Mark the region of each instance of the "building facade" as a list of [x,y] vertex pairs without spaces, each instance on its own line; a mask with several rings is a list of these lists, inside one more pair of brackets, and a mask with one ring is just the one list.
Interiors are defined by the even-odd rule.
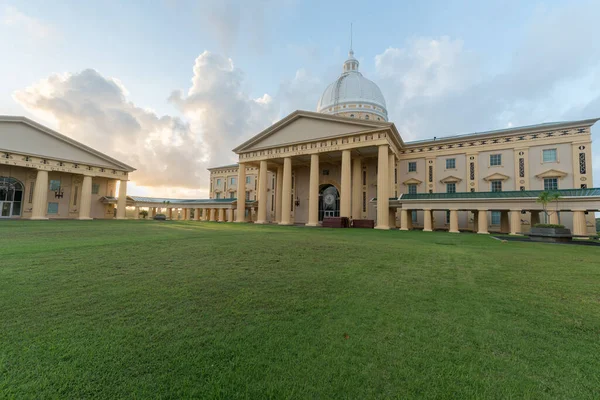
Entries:
[[0,116],[0,218],[49,219],[100,219],[125,218],[126,194],[128,175],[135,169],[24,117]]
[[[393,123],[387,121],[386,103],[379,88],[360,74],[357,61],[351,51],[339,78],[326,88],[318,103],[317,112],[296,111],[234,149],[239,158],[239,164],[210,169],[210,197],[215,200],[228,198],[240,215],[236,220],[245,221],[248,215],[247,201],[253,201],[250,212],[256,223],[267,223],[319,225],[324,217],[335,216],[374,220],[380,229],[419,227],[426,230],[438,229],[479,231],[526,232],[536,221],[559,222],[576,228],[577,233],[584,234],[595,229],[594,214],[600,207],[598,192],[592,189],[591,127],[598,119],[550,123],[410,142],[404,142]],[[541,191],[558,191],[569,190],[547,216],[539,211],[543,208],[535,200]],[[238,183],[245,182],[244,197],[239,196]],[[499,199],[500,204],[487,207]]]

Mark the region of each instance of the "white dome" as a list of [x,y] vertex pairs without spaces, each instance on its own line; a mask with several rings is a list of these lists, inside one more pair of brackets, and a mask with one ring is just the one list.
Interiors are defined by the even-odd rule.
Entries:
[[370,113],[375,115],[385,121],[387,121],[387,114],[386,103],[380,89],[375,83],[364,77],[358,70],[359,63],[354,57],[350,50],[349,57],[344,64],[344,69],[339,78],[328,86],[320,98],[316,111],[327,114],[342,114],[349,116],[360,115],[357,113]]

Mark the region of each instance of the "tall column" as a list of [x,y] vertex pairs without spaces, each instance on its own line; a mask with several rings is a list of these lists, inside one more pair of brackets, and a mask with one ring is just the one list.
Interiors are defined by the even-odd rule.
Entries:
[[432,211],[429,209],[425,209],[424,212],[424,227],[423,231],[430,232],[433,230]]
[[478,232],[478,211],[473,211],[473,230],[471,230],[475,233]]
[[351,217],[351,194],[352,196],[351,187],[351,150],[342,150],[341,177],[341,182],[340,205],[340,217]]
[[510,213],[510,235],[516,235],[520,234],[521,230],[521,210],[511,210]]
[[267,223],[266,217],[267,215],[267,161],[263,159],[260,163],[258,175],[259,180],[258,185],[258,207],[257,224],[263,224]]
[[351,208],[352,206],[352,211],[351,215],[352,219],[360,219],[362,216],[362,181],[361,183],[362,175],[362,160],[359,158],[354,158],[352,161],[352,201]]
[[243,163],[239,163],[238,167],[237,190],[237,218],[236,222],[240,223],[245,222],[245,215],[246,181],[246,165]]
[[311,157],[310,171],[309,186],[309,197],[308,218],[308,222],[305,226],[318,226],[318,213],[319,191],[319,154],[312,154]]
[[396,159],[395,154],[391,153],[390,155],[389,153],[389,168],[388,172],[389,178],[389,196],[387,197],[395,197],[395,179]]
[[195,208],[194,216],[194,220],[199,221],[200,219],[200,208]]
[[42,170],[38,170],[36,179],[35,184],[33,196],[32,220],[43,220],[48,219],[46,216],[47,210],[48,204],[47,206],[48,184],[48,171]]
[[508,211],[501,211],[501,223],[500,227],[501,233],[505,233],[505,234],[510,232],[509,215]]
[[478,210],[478,229],[477,233],[480,234],[489,234],[488,229],[488,225],[487,210]]
[[552,224],[559,224],[559,219],[558,212],[556,211],[550,211],[550,219],[549,223]]
[[587,229],[585,214],[585,210],[573,210],[573,232],[572,230],[573,235],[579,235],[583,236],[588,234]]
[[218,214],[218,222],[225,222],[225,210],[224,208],[220,208]]
[[216,221],[216,209],[212,208],[211,207],[210,212],[209,210],[210,214],[209,221],[214,222]]
[[138,206],[135,207],[134,215],[134,219],[139,219],[140,217],[140,207]]
[[236,211],[232,208],[228,210],[228,222],[234,222],[234,211]]
[[168,209],[168,214],[169,220],[172,220],[173,218],[173,210],[170,206]]
[[283,173],[283,166],[277,166],[276,178],[275,199],[275,218],[277,223],[281,223],[282,207],[282,203],[281,205],[282,197]]
[[455,209],[451,209],[450,212],[450,223],[449,232],[452,233],[459,233],[458,216],[458,211]]
[[120,182],[119,195],[117,202],[117,219],[126,219],[126,208],[127,184],[127,180],[121,180]]
[[388,145],[380,145],[378,149],[378,163],[377,186],[377,224],[376,229],[389,229],[389,179],[388,172],[389,166]]
[[[407,220],[407,226],[408,230],[412,230],[413,228],[413,223],[412,214],[413,210],[406,210],[407,212],[408,217]],[[416,211],[415,212],[416,214]]]
[[79,215],[78,219],[83,220],[87,220],[91,219],[91,203],[92,181],[92,177],[90,176],[84,175],[83,178],[80,205],[79,211]]
[[292,170],[291,158],[287,156],[284,160],[283,176],[282,189],[282,215],[280,225],[291,225],[291,192]]
[[401,225],[400,230],[407,231],[408,229],[408,221],[409,217],[408,210],[403,208],[402,208],[400,212],[401,212]]
[[531,211],[530,214],[531,214],[530,219],[530,226],[532,229],[535,225],[540,223],[540,212],[538,211]]

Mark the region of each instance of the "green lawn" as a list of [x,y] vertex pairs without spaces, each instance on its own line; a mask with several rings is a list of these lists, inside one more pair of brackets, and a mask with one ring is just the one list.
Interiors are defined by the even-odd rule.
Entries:
[[482,235],[364,230],[337,230],[190,222],[119,221],[1,221],[0,226],[0,398],[255,398],[359,398],[597,398],[600,393],[600,250],[596,247],[502,242]]

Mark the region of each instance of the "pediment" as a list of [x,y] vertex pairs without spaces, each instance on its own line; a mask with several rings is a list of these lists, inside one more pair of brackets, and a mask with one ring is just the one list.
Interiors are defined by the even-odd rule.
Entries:
[[554,169],[550,169],[537,175],[535,176],[540,179],[549,178],[563,178],[569,175],[565,172],[558,170]]
[[443,178],[440,182],[445,184],[448,183],[458,183],[462,181],[462,179],[458,177],[450,175],[450,176]]
[[134,171],[134,168],[97,151],[31,120],[21,117],[6,117],[0,116],[0,149],[8,152],[12,152],[52,159],[129,171]]
[[236,148],[232,151],[238,153],[253,150],[266,148],[332,137],[390,127],[391,123],[368,121],[341,117],[302,111],[296,111],[252,138]]
[[407,186],[411,184],[414,184],[419,185],[423,182],[415,178],[411,178],[407,180],[402,183]]
[[504,181],[510,179],[510,177],[506,175],[499,173],[495,173],[483,178],[483,179],[487,182],[495,180],[499,180]]

